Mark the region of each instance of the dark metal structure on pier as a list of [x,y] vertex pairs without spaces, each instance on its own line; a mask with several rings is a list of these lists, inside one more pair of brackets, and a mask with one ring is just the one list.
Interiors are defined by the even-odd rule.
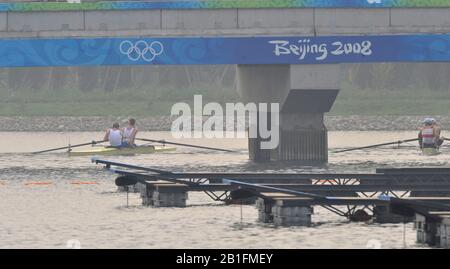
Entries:
[[97,159],[92,159],[97,164],[103,164],[107,169],[120,177],[132,178],[131,182],[138,182],[133,188],[141,193],[144,205],[161,206],[185,206],[188,192],[203,192],[216,201],[230,202],[255,201],[259,212],[259,221],[264,222],[271,222],[277,225],[291,225],[310,226],[314,206],[320,206],[334,213],[352,220],[367,220],[371,218],[380,223],[396,223],[416,220],[417,236],[418,242],[449,248],[450,238],[450,168],[389,168],[377,169],[375,173],[350,173],[346,174],[324,173],[198,173],[175,172],[140,166]]

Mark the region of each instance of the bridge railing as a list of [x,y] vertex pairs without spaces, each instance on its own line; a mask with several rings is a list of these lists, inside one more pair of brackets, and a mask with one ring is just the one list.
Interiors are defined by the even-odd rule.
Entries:
[[46,11],[80,10],[123,10],[146,9],[222,9],[251,8],[255,9],[262,8],[417,8],[450,7],[450,0],[424,0],[408,1],[386,0],[324,0],[316,1],[300,0],[296,1],[288,0],[280,0],[276,1],[268,0],[137,0],[115,1],[77,0],[4,0],[0,2],[0,12],[5,12]]

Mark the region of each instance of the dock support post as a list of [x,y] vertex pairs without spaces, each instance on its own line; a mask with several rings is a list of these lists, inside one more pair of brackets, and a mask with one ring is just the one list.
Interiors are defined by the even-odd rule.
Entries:
[[128,186],[118,186],[117,192],[127,192],[127,188],[128,190],[128,192],[135,193],[139,193],[143,185],[143,184],[139,182],[134,185]]
[[142,199],[142,205],[147,206],[153,206],[153,196],[154,188],[153,184],[149,183],[145,183],[147,184],[141,184],[143,185],[140,189],[140,195]]
[[313,212],[313,207],[306,205],[283,204],[283,200],[274,200],[268,199],[258,198],[256,205],[258,212],[258,220],[263,223],[273,223],[277,226],[305,226],[307,227],[311,225],[311,216]]
[[155,190],[152,197],[153,201],[153,206],[158,207],[186,207],[186,202],[188,198],[188,189],[187,185],[179,184],[155,184]]
[[450,249],[450,216],[448,216],[443,219],[439,225],[437,232],[438,232],[437,235],[439,239],[439,246],[442,248],[446,249]]
[[311,224],[311,215],[313,214],[313,210],[312,206],[302,205],[288,205],[283,203],[283,200],[277,200],[272,209],[273,215],[273,221],[276,226],[304,226],[309,227]]
[[417,243],[423,244],[427,244],[431,246],[434,246],[446,249],[450,249],[450,215],[446,216],[441,216],[441,220],[435,220],[431,221],[424,216],[420,214],[416,213],[415,227],[417,234]]
[[259,222],[266,223],[272,223],[273,221],[272,206],[273,208],[273,201],[267,199],[259,198],[258,198],[255,205],[258,210],[258,218]]
[[146,206],[163,207],[185,207],[188,196],[188,188],[185,184],[162,183],[146,183],[141,189],[140,193],[142,200],[142,205]]
[[416,213],[415,228],[417,233],[417,237],[416,239],[417,243],[423,244],[427,244],[431,246],[435,246],[437,242],[437,230],[438,226],[437,223],[428,221],[426,217],[420,214]]

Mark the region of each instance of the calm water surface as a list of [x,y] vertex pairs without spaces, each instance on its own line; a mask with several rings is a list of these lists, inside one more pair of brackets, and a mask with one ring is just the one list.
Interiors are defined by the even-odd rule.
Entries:
[[[243,206],[243,220],[240,219],[240,205],[226,206],[213,200],[201,193],[189,193],[188,208],[154,208],[141,206],[139,194],[130,194],[130,207],[125,206],[126,194],[116,192],[113,175],[90,162],[90,157],[69,157],[64,153],[52,153],[37,155],[26,154],[32,151],[102,139],[102,133],[89,132],[73,133],[50,133],[0,132],[0,248],[66,248],[68,240],[77,239],[83,248],[363,248],[377,246],[384,248],[415,248],[422,247],[415,244],[415,232],[411,224],[392,224],[352,223],[321,208],[315,208],[312,227],[277,228],[257,222],[257,211],[254,206]],[[124,157],[108,157],[108,159],[175,171],[206,172],[256,172],[374,172],[377,167],[427,166],[444,166],[450,164],[450,148],[443,147],[441,156],[422,157],[414,142],[400,147],[388,147],[338,154],[329,153],[329,165],[321,167],[307,167],[279,165],[255,165],[248,161],[247,139],[172,139],[169,132],[141,132],[141,137],[170,140],[187,143],[238,150],[238,153],[225,153],[179,147],[176,152]],[[416,132],[329,132],[329,150],[350,147],[361,146],[416,137]],[[78,182],[88,182],[96,184],[85,185]]]

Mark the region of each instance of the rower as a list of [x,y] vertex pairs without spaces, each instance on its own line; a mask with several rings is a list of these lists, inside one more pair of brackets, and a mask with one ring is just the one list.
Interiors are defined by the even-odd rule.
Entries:
[[423,121],[424,125],[420,130],[418,136],[420,148],[439,148],[440,144],[441,146],[444,140],[440,138],[440,128],[437,124],[435,119],[431,118],[427,118]]
[[122,145],[122,132],[120,129],[119,123],[114,123],[112,127],[106,131],[104,138],[105,141],[109,141],[111,147],[115,147],[120,148]]
[[432,118],[431,119],[431,120],[433,127],[435,135],[436,143],[437,147],[439,147],[443,144],[444,140],[444,138],[440,136],[441,132],[441,126],[437,123],[436,119]]
[[137,127],[135,126],[136,122],[134,118],[130,118],[128,121],[128,125],[123,129],[123,139],[122,146],[125,147],[135,147],[135,138],[138,131]]

